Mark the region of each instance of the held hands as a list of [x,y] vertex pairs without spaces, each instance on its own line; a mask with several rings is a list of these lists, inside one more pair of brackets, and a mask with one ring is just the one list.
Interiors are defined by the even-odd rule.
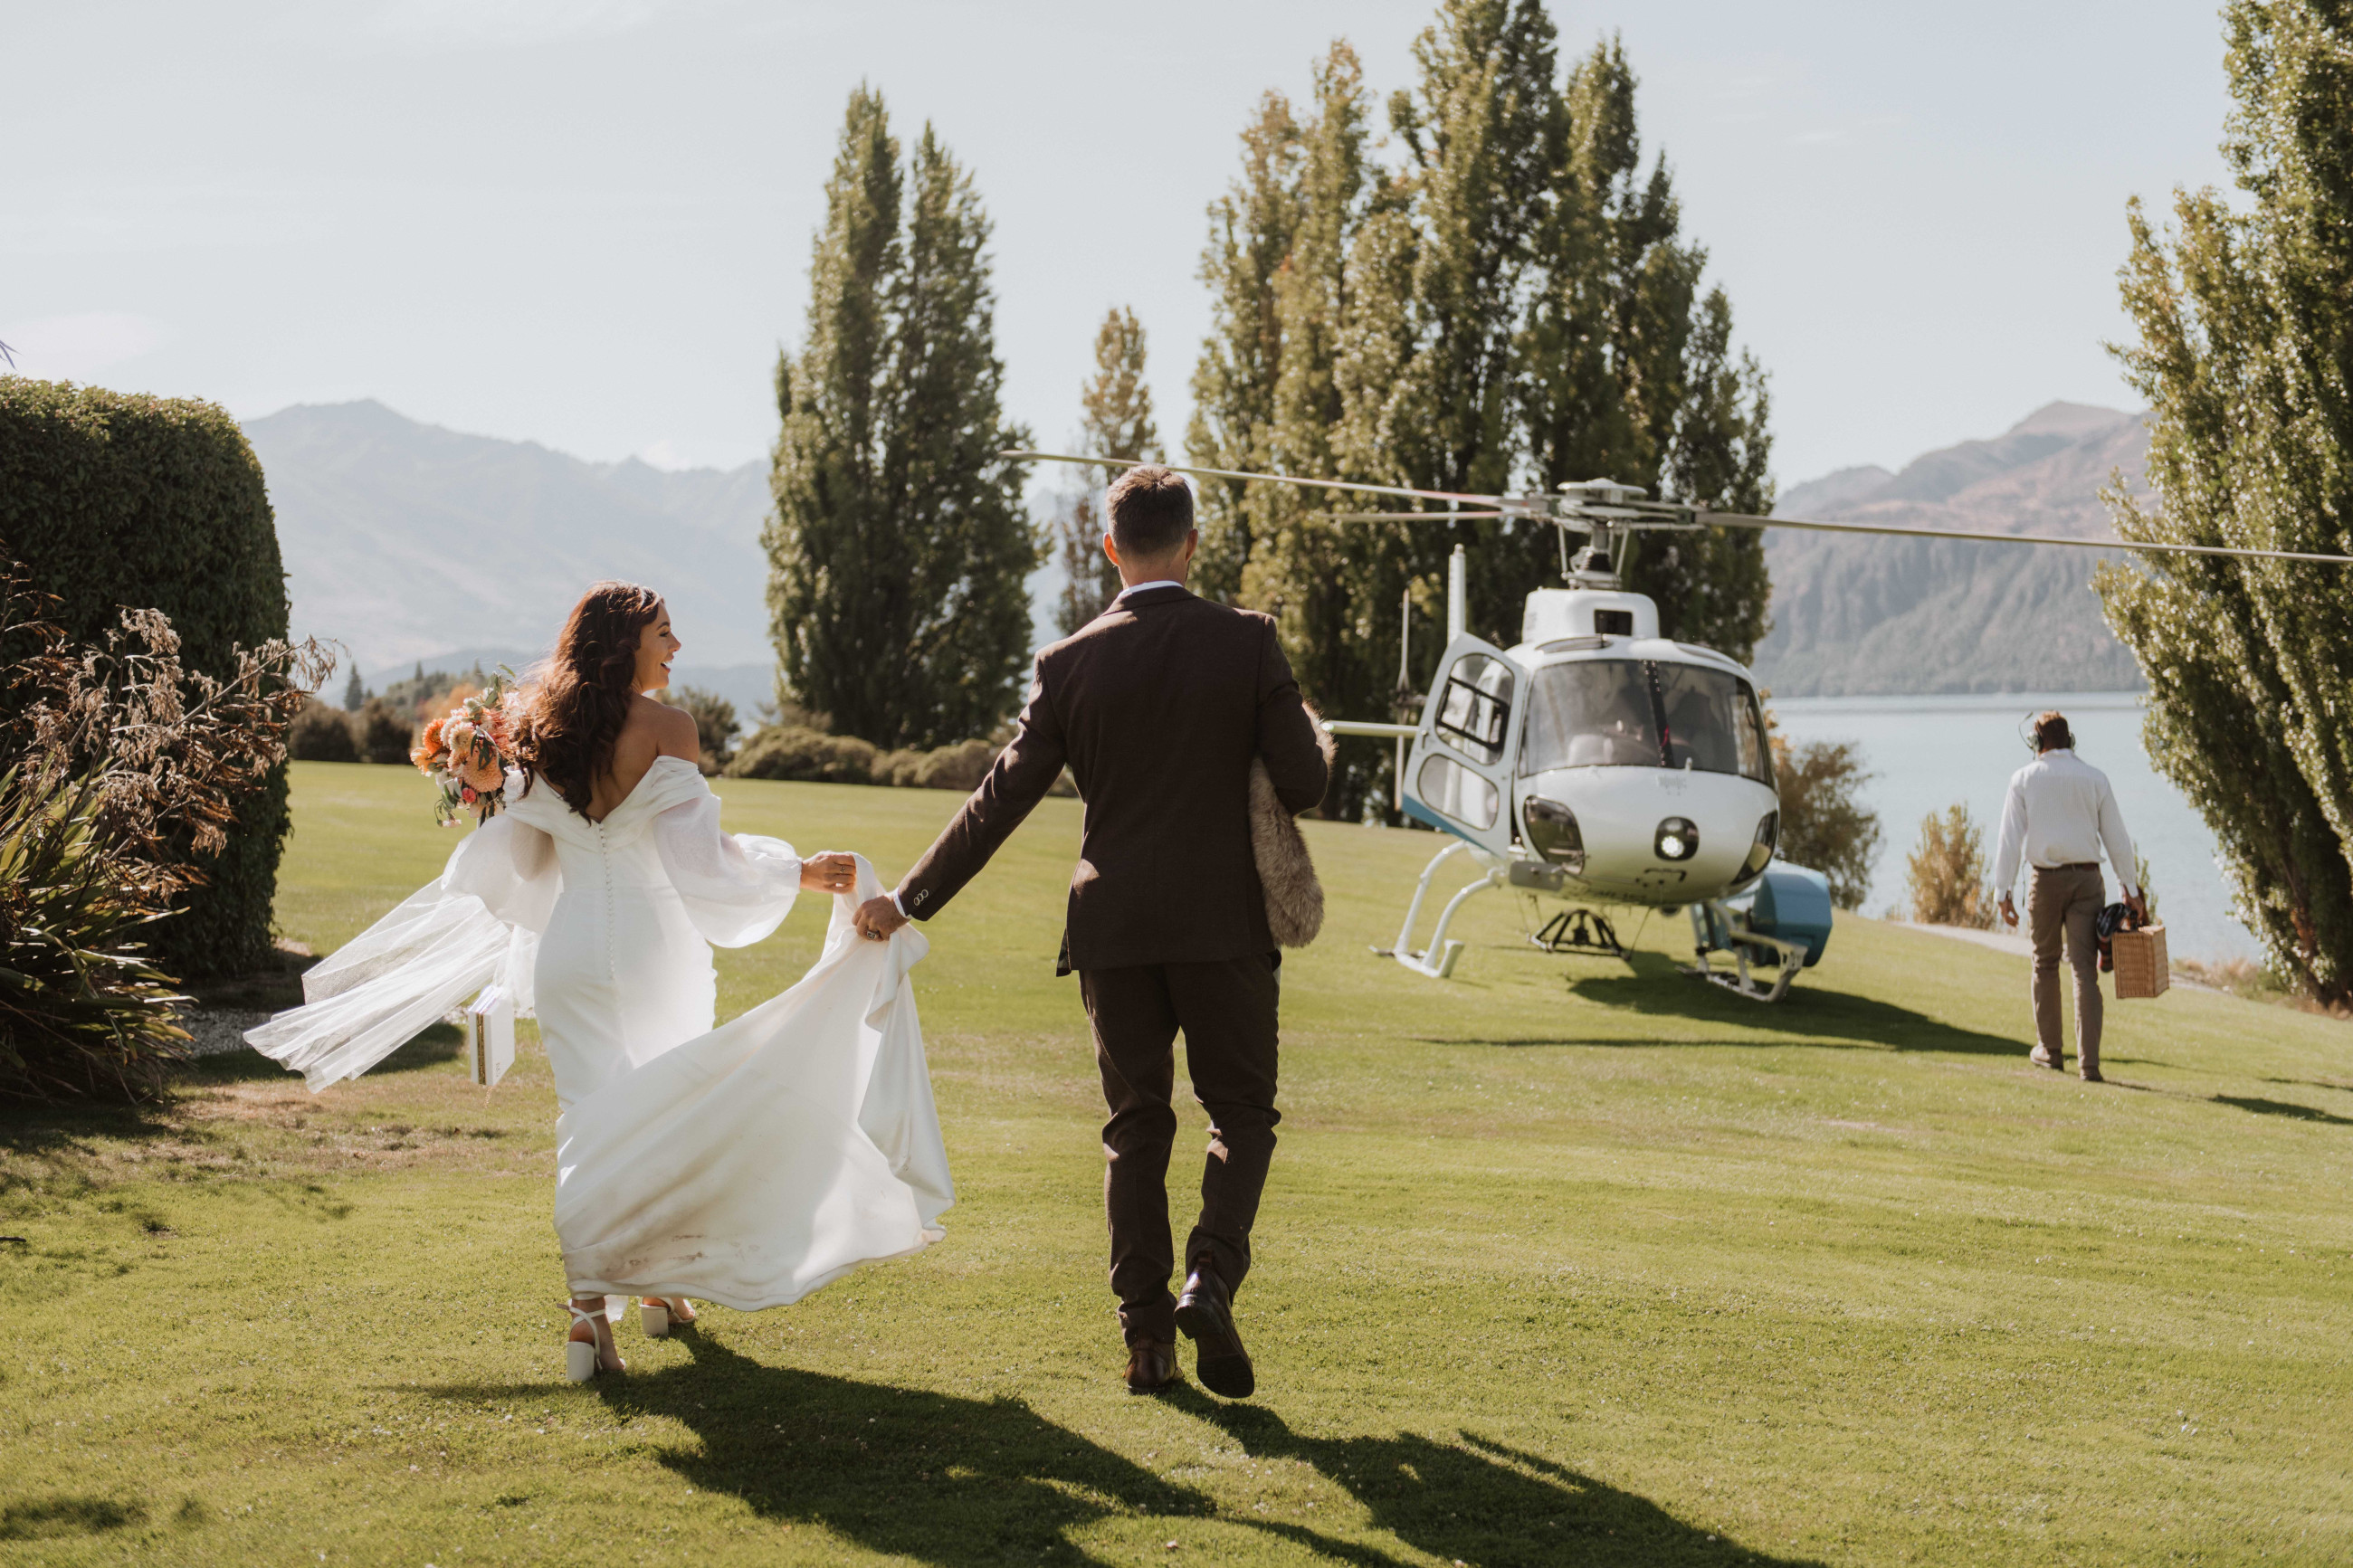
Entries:
[[885,940],[908,922],[906,917],[900,913],[892,898],[885,895],[868,900],[860,906],[853,918],[855,926],[863,937],[876,941]]
[[854,889],[856,879],[856,862],[854,855],[839,852],[828,852],[810,857],[802,863],[799,886],[804,889],[831,894],[846,894]]

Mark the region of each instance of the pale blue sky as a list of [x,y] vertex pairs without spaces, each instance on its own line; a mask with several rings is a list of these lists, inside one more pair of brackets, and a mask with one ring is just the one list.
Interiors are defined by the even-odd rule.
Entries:
[[[220,0],[202,5],[1,0],[0,331],[26,373],[216,399],[246,417],[297,402],[375,396],[417,418],[599,458],[730,465],[762,454],[774,432],[767,382],[776,345],[800,334],[809,245],[846,92],[862,78],[881,88],[905,136],[929,118],[976,175],[997,226],[998,325],[1011,412],[1052,442],[1069,432],[1095,324],[1113,303],[1133,304],[1149,330],[1165,431],[1179,434],[1208,300],[1195,275],[1207,204],[1236,166],[1236,132],[1262,89],[1304,92],[1310,61],[1338,33],[1358,45],[1377,93],[1404,84],[1428,0],[1196,0],[1183,5],[869,3],[849,5],[644,0]],[[2125,331],[2115,294],[2126,196],[2224,179],[2214,148],[2225,107],[2215,6],[2173,0],[1888,4],[1560,3],[1553,7],[1567,51],[1619,28],[1643,79],[1642,128],[1677,171],[1688,232],[1708,245],[1746,342],[1774,374],[1778,474],[1785,483],[1999,431],[2051,398],[2130,403],[2101,342]]]

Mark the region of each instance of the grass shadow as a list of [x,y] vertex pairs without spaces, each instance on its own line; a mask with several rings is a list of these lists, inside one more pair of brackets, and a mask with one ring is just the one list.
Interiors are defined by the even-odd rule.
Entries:
[[2340,1092],[2353,1093],[2353,1083],[2348,1083],[2320,1079],[2266,1077],[2258,1080],[2266,1083],[2326,1089]]
[[[0,1156],[19,1156],[47,1163],[98,1158],[100,1140],[140,1142],[181,1137],[185,1130],[170,1117],[169,1100],[131,1104],[81,1100],[47,1102],[0,1099]],[[0,1173],[0,1191],[11,1184],[10,1177]]]
[[[1380,1528],[1415,1550],[1441,1560],[1498,1568],[1672,1563],[1793,1563],[1682,1521],[1650,1501],[1550,1460],[1462,1432],[1453,1443],[1415,1435],[1319,1438],[1296,1434],[1276,1413],[1259,1405],[1222,1404],[1184,1386],[1164,1397],[1233,1437],[1251,1457],[1304,1462],[1353,1497]],[[1303,1526],[1242,1521],[1314,1552],[1366,1568],[1402,1568],[1404,1558],[1324,1536]]]
[[[1638,951],[1628,957],[1633,973],[1567,980],[1571,995],[1622,1014],[1739,1026],[1821,1045],[1883,1047],[1901,1051],[1937,1051],[1986,1055],[2023,1055],[2032,1043],[1961,1027],[1920,1012],[1875,999],[1810,986],[1799,978],[1778,1004],[1759,1004],[1684,973],[1675,961],[1662,954]],[[1627,1046],[1662,1043],[1636,1038],[1582,1038],[1565,1036],[1557,1038],[1464,1039],[1430,1040],[1437,1044]],[[1672,1043],[1756,1046],[1757,1039],[1737,1037]]]
[[[736,1496],[763,1518],[818,1525],[866,1549],[912,1562],[946,1565],[1029,1562],[1100,1562],[1069,1540],[1071,1530],[1124,1513],[1201,1516],[1215,1511],[1211,1500],[1045,1418],[1015,1398],[980,1400],[769,1366],[735,1352],[700,1330],[678,1335],[692,1359],[652,1373],[598,1380],[596,1386],[609,1410],[619,1417],[668,1416],[690,1427],[700,1444],[656,1456],[697,1489]],[[446,1388],[433,1391],[460,1399],[508,1394],[510,1389]]]
[[0,1542],[9,1542],[97,1535],[145,1521],[144,1506],[100,1498],[64,1497],[8,1504],[0,1510]]
[[2253,1113],[2335,1125],[2353,1126],[2353,1118],[2295,1103],[2254,1097],[2216,1095],[2210,1098],[2212,1102],[2230,1106]]

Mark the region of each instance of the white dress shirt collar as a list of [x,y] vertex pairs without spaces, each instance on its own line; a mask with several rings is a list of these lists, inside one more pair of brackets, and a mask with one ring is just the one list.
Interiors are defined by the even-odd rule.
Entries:
[[1113,603],[1132,595],[1161,588],[1182,588],[1186,585],[1180,581],[1165,579],[1125,586]]

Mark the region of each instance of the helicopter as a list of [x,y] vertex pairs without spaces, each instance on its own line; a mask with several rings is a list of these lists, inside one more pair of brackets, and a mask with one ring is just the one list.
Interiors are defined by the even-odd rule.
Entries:
[[[2207,545],[2150,543],[1748,516],[1648,497],[1645,489],[1604,479],[1562,484],[1555,494],[1487,495],[1157,463],[1177,473],[1447,504],[1448,510],[1335,511],[1333,521],[1526,520],[1557,528],[1564,587],[1536,587],[1526,595],[1518,641],[1507,649],[1467,632],[1465,549],[1458,542],[1449,561],[1447,643],[1416,723],[1324,720],[1328,733],[1389,741],[1397,747],[1396,801],[1402,815],[1450,837],[1420,873],[1395,943],[1372,952],[1434,981],[1451,978],[1466,943],[1446,935],[1461,908],[1478,893],[1510,889],[1561,905],[1528,939],[1541,950],[1628,959],[1613,911],[1688,912],[1695,953],[1685,972],[1762,1004],[1780,1001],[1799,972],[1820,962],[1831,930],[1832,899],[1821,871],[1777,860],[1781,816],[1767,728],[1752,673],[1719,650],[1662,637],[1656,603],[1622,586],[1618,567],[1635,535],[1728,526],[2346,563],[2351,556]],[[1413,946],[1415,930],[1436,879],[1458,857],[1476,870],[1444,903],[1425,947]],[[1010,450],[1003,457],[1125,468],[1144,461]],[[1400,694],[1411,690],[1401,661]]]

